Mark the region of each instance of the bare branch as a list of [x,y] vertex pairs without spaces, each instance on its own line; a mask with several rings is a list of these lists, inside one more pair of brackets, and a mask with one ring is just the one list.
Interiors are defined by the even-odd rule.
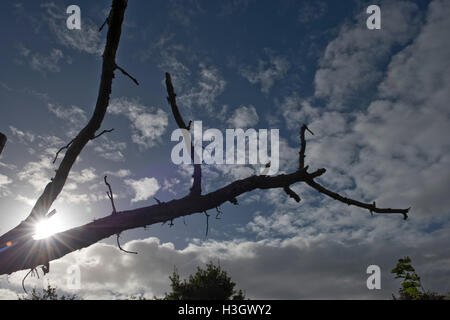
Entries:
[[106,184],[109,189],[109,193],[108,191],[106,192],[111,202],[112,207],[113,211],[113,214],[115,214],[117,213],[114,201],[114,198],[111,186],[107,181],[107,176],[105,176],[104,179],[105,184]]
[[116,64],[115,69],[117,69],[123,73],[121,74],[123,74],[128,77],[138,86],[139,86],[139,84],[137,80],[126,71],[122,68]]
[[0,132],[0,156],[4,148],[7,141],[7,138],[5,134],[4,136],[4,134]]
[[58,150],[52,163],[54,164],[57,160],[58,157],[61,151],[62,152],[64,150],[69,148],[72,143],[73,143],[74,139],[72,139],[66,146],[62,147]]
[[310,186],[321,193],[326,195],[334,199],[349,205],[352,205],[369,210],[371,213],[373,212],[381,214],[402,214],[405,220],[407,220],[410,208],[406,209],[402,209],[380,208],[376,207],[375,202],[371,204],[361,202],[348,198],[342,196],[334,192],[329,190],[311,179],[304,181]]
[[136,254],[137,256],[138,252],[130,251],[128,251],[126,250],[121,247],[119,239],[120,239],[120,233],[118,233],[116,238],[117,242],[118,248],[122,251],[129,254]]
[[113,0],[109,18],[107,39],[103,56],[103,61],[101,78],[96,105],[91,118],[88,123],[78,134],[67,149],[64,157],[56,172],[55,177],[48,183],[43,192],[37,201],[28,217],[16,227],[0,237],[0,246],[8,242],[18,242],[27,241],[32,235],[35,222],[39,219],[44,217],[47,212],[62,190],[72,167],[82,150],[99,129],[106,113],[109,102],[112,86],[112,82],[116,65],[115,58],[120,39],[124,14],[127,4],[127,0]]
[[114,128],[108,130],[104,130],[99,134],[94,136],[91,140],[97,139],[98,138],[104,134],[107,133],[113,132],[114,130]]
[[[185,122],[182,117],[179,111],[176,101],[176,94],[175,94],[170,74],[166,72],[165,77],[166,75],[166,87],[168,95],[167,99],[171,107],[172,112],[175,120],[179,128],[189,131],[191,126],[191,120],[188,126],[186,126]],[[191,151],[191,159],[194,164],[193,183],[190,194],[194,196],[198,196],[201,195],[201,179],[202,173],[200,164],[195,164],[195,149],[192,142],[190,147]]]
[[205,211],[204,213],[206,217],[206,227],[205,240],[208,236],[209,226],[209,219],[210,215]]
[[306,146],[305,131],[309,131],[313,136],[314,134],[311,130],[310,131],[306,125],[304,125],[301,127],[300,134],[300,142],[299,161],[299,170],[303,169],[305,165],[305,156]]
[[285,188],[284,186],[284,190],[286,194],[287,194],[297,202],[300,202],[301,200],[301,199],[293,190],[288,187],[290,186],[286,186]]

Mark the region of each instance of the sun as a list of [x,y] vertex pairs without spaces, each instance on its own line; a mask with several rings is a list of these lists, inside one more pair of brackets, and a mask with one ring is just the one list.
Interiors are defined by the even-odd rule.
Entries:
[[38,240],[44,239],[49,237],[61,231],[62,231],[63,228],[61,224],[58,220],[58,219],[51,217],[53,218],[46,219],[39,222],[35,225],[35,234],[33,235],[33,239]]

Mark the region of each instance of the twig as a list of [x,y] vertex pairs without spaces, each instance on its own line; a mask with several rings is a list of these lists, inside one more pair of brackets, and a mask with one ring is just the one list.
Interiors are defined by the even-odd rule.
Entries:
[[410,208],[406,209],[402,209],[380,208],[376,207],[375,203],[370,204],[361,202],[348,198],[342,196],[324,187],[311,179],[307,179],[305,182],[310,186],[315,189],[321,193],[326,195],[334,199],[349,205],[352,205],[369,210],[371,212],[382,214],[402,214],[405,220],[407,220]]
[[137,254],[135,255],[139,254],[137,252],[129,251],[126,250],[121,247],[119,239],[120,237],[120,233],[118,233],[116,238],[118,247],[120,250],[126,253],[133,254]]
[[52,163],[54,164],[56,161],[59,155],[59,153],[66,149],[68,149],[74,141],[76,139],[72,139],[67,145],[63,147],[58,150]]
[[111,186],[107,181],[107,176],[105,176],[104,179],[105,184],[106,184],[109,189],[106,193],[109,198],[110,199],[113,210],[113,214],[115,214],[117,213],[115,205],[114,200],[113,194]]
[[304,163],[305,161],[306,140],[305,137],[305,131],[309,131],[313,136],[315,134],[305,125],[304,124],[301,128],[300,133],[300,142],[299,161],[299,170],[303,169],[305,165]]
[[99,134],[94,136],[91,140],[97,139],[98,138],[104,134],[107,133],[113,132],[114,130],[114,128],[108,130],[104,130]]
[[209,219],[210,215],[205,211],[204,211],[206,218],[206,227],[205,240],[208,236],[209,226]]
[[115,65],[115,69],[117,69],[121,71],[124,75],[128,77],[138,86],[139,86],[139,84],[137,80],[126,71],[124,69],[117,65]]
[[287,194],[297,202],[300,202],[301,200],[301,199],[292,189],[291,190],[289,186],[285,186],[283,190],[284,190],[286,194]]
[[[180,129],[190,130],[191,124],[192,123],[190,120],[188,127],[180,114],[176,101],[176,94],[175,94],[170,74],[166,72],[166,88],[168,95],[167,99],[171,107],[172,113],[177,124]],[[195,164],[195,149],[191,141],[190,151],[191,149],[191,159],[194,166],[193,179],[193,183],[190,192],[191,196],[201,196],[201,181],[202,173],[200,164]]]
[[220,220],[221,219],[220,216],[222,215],[222,211],[218,208],[220,207],[216,207],[217,214],[216,215],[216,219]]
[[22,287],[25,293],[28,294],[28,293],[25,287],[25,281],[30,274],[34,271],[34,268],[32,268],[24,277],[22,280]]
[[0,156],[2,152],[7,141],[7,138],[5,134],[4,136],[4,134],[0,132]]

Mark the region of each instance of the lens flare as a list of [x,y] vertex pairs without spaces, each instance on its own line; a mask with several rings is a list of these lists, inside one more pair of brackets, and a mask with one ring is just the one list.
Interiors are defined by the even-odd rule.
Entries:
[[54,219],[53,218],[49,219],[46,219],[41,221],[36,224],[35,229],[35,234],[33,235],[33,239],[38,240],[47,238],[59,232],[63,229],[61,225],[58,221],[58,219]]

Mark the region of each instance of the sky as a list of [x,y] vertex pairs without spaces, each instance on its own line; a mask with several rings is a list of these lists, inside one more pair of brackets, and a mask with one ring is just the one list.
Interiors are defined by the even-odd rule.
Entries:
[[[280,129],[280,173],[294,172],[298,164],[299,130],[304,122],[315,134],[307,136],[306,162],[312,169],[327,168],[327,173],[317,180],[341,194],[385,207],[412,208],[407,222],[397,215],[373,215],[366,211],[338,203],[299,183],[291,187],[303,198],[299,204],[278,189],[254,191],[238,197],[239,205],[223,204],[219,220],[212,211],[207,238],[205,214],[198,214],[174,221],[174,226],[158,225],[124,232],[121,236],[122,247],[140,253],[132,256],[117,249],[114,236],[50,263],[51,273],[44,280],[66,292],[75,293],[86,299],[116,299],[138,294],[149,298],[169,292],[169,276],[176,267],[183,278],[210,261],[220,264],[250,299],[390,299],[401,284],[390,272],[399,258],[410,255],[425,288],[445,294],[450,291],[450,197],[450,139],[450,45],[447,34],[450,29],[450,2],[445,0],[417,1],[284,1],[248,0],[207,1],[198,0],[143,1],[129,0],[116,62],[139,81],[139,87],[116,71],[109,108],[101,129],[116,129],[89,143],[80,155],[59,198],[53,206],[57,211],[52,223],[57,230],[66,230],[112,214],[103,177],[108,174],[119,211],[156,204],[153,196],[164,202],[185,196],[190,189],[192,166],[173,164],[170,157],[172,148],[171,133],[177,128],[166,99],[164,73],[170,71],[183,118],[203,121],[204,128]],[[57,150],[68,143],[90,118],[97,96],[106,31],[97,32],[109,12],[111,1],[7,1],[0,2],[1,57],[0,62],[0,129],[9,139],[0,159],[0,234],[9,230],[26,217],[60,162],[51,163]],[[205,193],[258,172],[255,165],[203,165],[203,189]],[[0,277],[0,299],[14,299],[23,292],[21,282],[26,271]],[[381,7],[381,30],[368,30],[366,8],[373,3]],[[81,30],[68,30],[66,8],[73,3],[81,8]],[[367,266],[378,265],[381,269],[381,290],[367,290]],[[77,291],[67,285],[68,270],[80,269],[81,286]],[[29,278],[26,286],[42,287],[42,279]]]

